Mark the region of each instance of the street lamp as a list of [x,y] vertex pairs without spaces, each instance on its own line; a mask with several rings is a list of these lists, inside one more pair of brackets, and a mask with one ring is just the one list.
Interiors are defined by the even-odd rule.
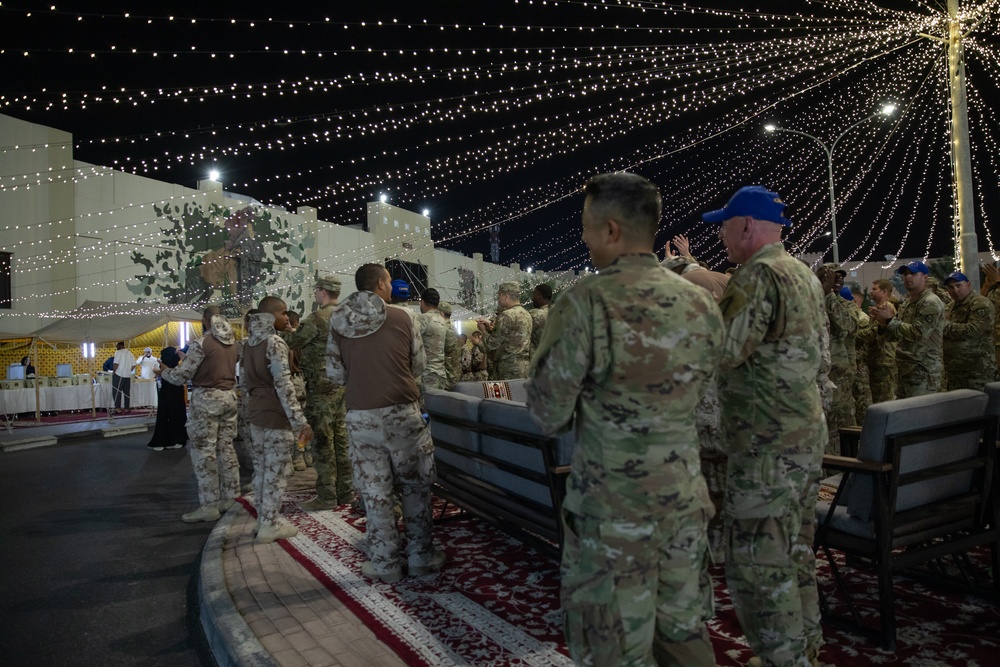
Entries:
[[813,135],[797,130],[782,128],[772,124],[767,125],[763,128],[768,132],[785,132],[800,135],[816,141],[826,153],[828,165],[830,204],[831,208],[831,223],[833,262],[839,264],[839,251],[836,218],[835,189],[833,163],[833,153],[838,142],[849,132],[857,126],[880,115],[887,117],[891,116],[897,107],[893,104],[886,104],[882,109],[861,120],[857,121],[837,136],[829,146],[821,139]]

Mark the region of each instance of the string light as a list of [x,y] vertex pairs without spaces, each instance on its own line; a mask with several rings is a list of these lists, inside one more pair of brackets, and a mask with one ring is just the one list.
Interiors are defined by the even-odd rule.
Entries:
[[[787,239],[794,252],[829,250],[829,213],[823,165],[811,148],[766,140],[758,129],[769,118],[817,135],[833,135],[887,98],[904,104],[892,127],[856,129],[837,154],[838,222],[842,233],[861,240],[843,253],[851,263],[892,254],[927,253],[956,213],[948,191],[947,114],[943,49],[919,34],[944,34],[947,16],[930,3],[916,2],[911,10],[890,9],[857,0],[806,2],[816,14],[760,12],[635,1],[596,0],[584,3],[515,3],[514,21],[438,21],[405,17],[358,21],[83,13],[58,10],[28,12],[23,21],[101,26],[97,40],[76,31],[61,56],[74,67],[98,67],[83,88],[0,90],[0,108],[59,127],[58,120],[139,108],[185,117],[185,107],[214,104],[229,121],[185,127],[175,122],[153,131],[75,137],[75,152],[112,155],[111,168],[72,163],[38,172],[0,175],[0,197],[16,197],[34,188],[90,184],[122,172],[171,178],[218,160],[243,166],[232,184],[278,212],[309,204],[329,223],[356,224],[364,219],[366,203],[390,191],[393,203],[418,209],[427,201],[446,202],[468,188],[510,183],[531,172],[551,174],[517,188],[495,187],[493,196],[435,221],[435,243],[459,248],[494,224],[504,227],[505,261],[529,260],[538,270],[579,268],[586,262],[577,213],[562,212],[589,174],[631,168],[652,177],[663,190],[666,224],[656,239],[661,249],[675,233],[688,233],[698,254],[715,267],[726,260],[712,228],[700,225],[698,214],[742,185],[758,181],[777,187],[793,205],[795,225]],[[135,246],[163,248],[162,200],[38,222],[32,235],[10,222],[16,270],[41,289],[46,268],[76,262],[95,288],[123,284],[107,267],[131,256]],[[996,89],[1000,76],[997,2],[967,8],[961,23],[972,31],[966,44],[976,203],[989,252],[998,255],[989,229],[996,210],[998,158]],[[189,70],[213,62],[198,82],[118,80],[110,63],[143,62],[153,68],[166,59],[182,59]],[[348,271],[368,249],[321,258],[312,269]],[[143,42],[139,30],[176,30],[185,30],[170,50]],[[278,78],[246,67],[249,60],[288,63],[289,75]],[[0,155],[69,149],[67,144],[0,146]],[[47,47],[11,45],[26,64],[48,53]],[[309,70],[322,59],[337,58],[336,75],[317,77]],[[171,198],[172,206],[203,201],[204,192]],[[249,76],[236,77],[222,65],[235,59]],[[96,238],[85,244],[66,232],[73,230]],[[577,26],[550,20],[570,15],[579,16]],[[165,280],[170,272],[153,269],[148,276]],[[631,137],[661,134],[644,145]],[[275,271],[275,287],[291,280]],[[287,156],[303,165],[289,170]],[[0,7],[8,17],[24,13]]]

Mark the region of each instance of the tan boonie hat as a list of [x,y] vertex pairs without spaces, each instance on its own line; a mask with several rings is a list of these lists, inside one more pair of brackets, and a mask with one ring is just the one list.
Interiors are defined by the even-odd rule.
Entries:
[[438,310],[446,316],[450,316],[452,313],[452,307],[450,303],[441,301],[438,306]]
[[498,291],[500,293],[504,293],[518,295],[520,292],[520,285],[515,281],[506,281],[499,284]]
[[341,292],[341,281],[339,277],[334,275],[328,275],[317,278],[314,289],[324,289],[333,292]]

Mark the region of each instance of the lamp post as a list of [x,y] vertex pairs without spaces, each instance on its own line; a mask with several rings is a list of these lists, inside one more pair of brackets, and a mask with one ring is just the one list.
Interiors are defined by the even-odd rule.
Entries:
[[887,117],[892,115],[896,108],[895,104],[886,104],[882,109],[851,125],[836,137],[829,146],[821,139],[811,134],[793,129],[782,128],[772,124],[766,125],[764,129],[768,132],[785,132],[803,136],[813,140],[821,146],[827,156],[830,200],[833,261],[839,264],[839,251],[836,221],[835,187],[833,163],[833,155],[837,144],[846,134],[859,125],[880,115]]

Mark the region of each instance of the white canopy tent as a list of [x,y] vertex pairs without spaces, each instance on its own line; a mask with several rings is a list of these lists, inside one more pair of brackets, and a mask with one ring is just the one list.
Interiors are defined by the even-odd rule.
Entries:
[[180,321],[201,322],[201,314],[184,306],[168,306],[157,304],[99,302],[87,300],[82,305],[65,316],[33,332],[30,337],[50,343],[99,343],[129,340],[139,335],[153,330],[170,322]]
[[[63,344],[103,343],[118,341],[127,341],[172,322],[201,322],[201,314],[185,306],[156,304],[100,302],[87,300],[82,305],[60,318],[28,335],[31,339],[31,357],[36,358],[38,342],[52,345]],[[35,405],[36,419],[40,418],[39,386],[35,383]],[[94,390],[91,384],[90,412],[95,412]]]

